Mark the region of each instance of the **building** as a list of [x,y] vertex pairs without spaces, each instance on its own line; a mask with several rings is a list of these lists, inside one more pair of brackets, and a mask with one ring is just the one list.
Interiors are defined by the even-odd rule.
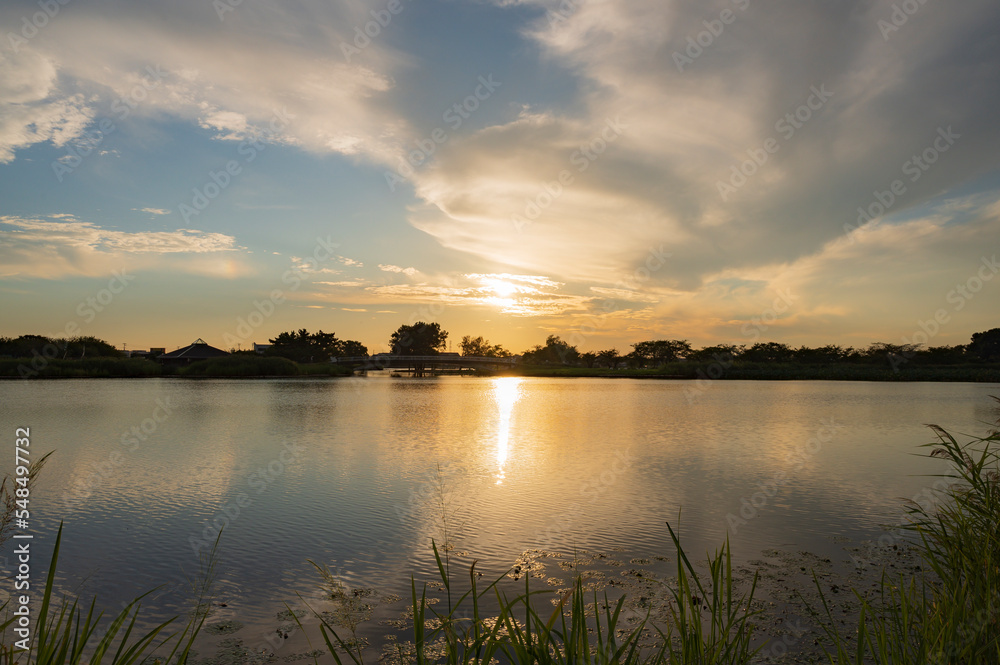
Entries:
[[157,360],[166,364],[183,365],[203,360],[228,356],[228,352],[209,345],[199,338],[192,344],[174,351],[157,356]]
[[267,344],[253,343],[253,351],[258,354],[262,354],[273,345],[271,344]]

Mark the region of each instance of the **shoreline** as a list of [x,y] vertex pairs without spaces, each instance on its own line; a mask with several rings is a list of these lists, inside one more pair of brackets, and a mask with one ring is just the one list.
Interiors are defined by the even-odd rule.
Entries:
[[[618,370],[612,371],[588,370],[572,372],[557,369],[529,370],[521,372],[489,373],[458,373],[427,374],[423,377],[404,376],[392,378],[437,378],[441,376],[456,376],[485,378],[506,377],[574,379],[578,378],[631,379],[692,382],[737,381],[765,381],[769,382],[796,381],[861,382],[886,383],[1000,383],[1000,369],[991,369],[967,375],[960,375],[950,372],[939,373],[931,370],[890,375],[876,373],[827,376],[809,372],[777,376],[773,375],[739,372],[714,377],[648,373],[641,370]],[[29,378],[12,375],[1,375],[0,381],[35,381],[113,379],[172,379],[197,381],[218,379],[261,380],[286,379],[326,379],[333,380],[360,376],[353,374],[297,374],[249,375],[229,374],[207,375],[188,375],[168,373],[139,375],[129,374],[57,374],[49,375],[41,374]]]

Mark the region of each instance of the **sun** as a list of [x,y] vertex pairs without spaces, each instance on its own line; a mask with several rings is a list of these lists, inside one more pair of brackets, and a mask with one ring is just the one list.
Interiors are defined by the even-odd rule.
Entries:
[[517,292],[517,286],[508,282],[498,281],[491,285],[491,287],[494,293],[501,298],[507,298]]
[[491,276],[482,276],[481,279],[484,289],[489,291],[497,297],[501,299],[508,299],[520,291],[519,286],[516,284],[499,277]]

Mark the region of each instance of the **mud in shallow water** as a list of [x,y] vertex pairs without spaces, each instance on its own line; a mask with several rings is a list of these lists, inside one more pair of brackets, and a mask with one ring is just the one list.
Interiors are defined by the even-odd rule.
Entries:
[[[822,647],[828,641],[813,612],[823,612],[823,598],[842,634],[853,635],[861,605],[855,592],[877,605],[882,575],[907,578],[924,573],[916,549],[898,539],[884,547],[870,540],[858,543],[834,538],[838,553],[828,558],[805,551],[766,549],[758,558],[733,566],[733,575],[739,595],[749,590],[756,574],[757,586],[750,609],[759,614],[753,619],[755,644],[762,647],[752,663],[827,663]],[[272,626],[247,628],[243,623],[224,616],[225,609],[214,607],[199,642],[198,665],[220,665],[310,661],[333,662],[321,637],[317,613],[350,645],[363,644],[365,661],[400,665],[414,661],[412,637],[413,610],[411,600],[370,587],[331,586],[328,579],[321,594],[291,605],[296,608],[277,613]],[[626,596],[619,630],[632,630],[644,619],[664,630],[669,623],[677,563],[673,556],[626,556],[620,547],[607,551],[578,550],[570,553],[541,550],[526,550],[505,571],[474,571],[480,589],[500,577],[498,587],[509,599],[524,592],[526,581],[531,591],[548,591],[554,608],[579,575],[588,594],[597,593],[597,610]],[[467,590],[472,559],[466,552],[452,552],[446,560],[451,570],[453,600]],[[441,580],[426,580],[427,630],[440,626],[432,611],[447,613],[447,597]],[[643,633],[643,645],[653,649],[660,636],[648,626]],[[707,561],[688,554],[699,576],[708,577]],[[497,608],[486,606],[485,612],[494,614],[483,622],[488,629],[494,625]],[[540,594],[535,604],[542,616],[549,614],[538,602],[545,602]],[[441,651],[443,644],[431,645],[432,651]],[[425,582],[417,580],[418,595]],[[269,635],[264,647],[259,636]]]

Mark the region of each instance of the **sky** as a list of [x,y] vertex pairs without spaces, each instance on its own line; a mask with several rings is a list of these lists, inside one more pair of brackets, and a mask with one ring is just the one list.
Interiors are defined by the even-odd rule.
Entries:
[[481,335],[518,353],[556,334],[586,352],[653,339],[686,339],[696,346],[764,341],[861,347],[876,343],[966,344],[972,333],[1000,326],[1000,122],[1000,6],[995,1],[585,0],[2,0],[0,10],[0,334],[94,335],[126,349],[177,348],[199,338],[221,348],[246,348],[290,329],[326,330],[384,352],[393,329],[421,320],[441,322],[455,348],[463,335]]

